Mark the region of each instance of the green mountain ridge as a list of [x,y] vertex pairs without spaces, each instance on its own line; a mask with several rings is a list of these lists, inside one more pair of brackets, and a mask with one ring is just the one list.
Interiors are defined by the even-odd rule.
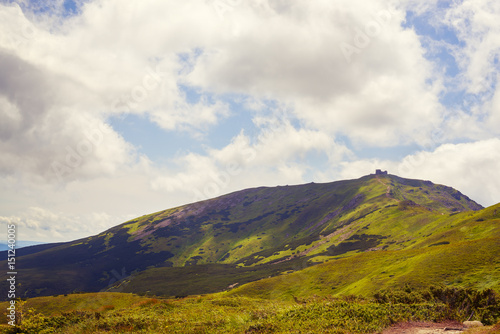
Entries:
[[[19,294],[29,297],[85,291],[119,291],[173,296],[216,292],[237,286],[227,293],[237,294],[287,296],[295,295],[345,293],[367,293],[373,289],[408,282],[422,285],[426,282],[469,285],[499,288],[500,271],[497,248],[500,235],[499,225],[500,209],[498,205],[485,209],[455,189],[426,181],[405,179],[392,175],[369,175],[358,179],[328,183],[246,189],[216,198],[158,212],[131,220],[92,237],[61,244],[28,247],[20,251],[17,259],[22,283]],[[468,271],[455,273],[442,258],[444,254],[451,253],[445,258],[460,262],[469,257],[459,254],[471,252],[478,255],[461,265],[452,267]],[[431,268],[433,263],[440,263],[440,268],[428,273],[421,268]],[[444,270],[455,274],[440,275]],[[461,281],[451,279],[453,275],[460,277]]]

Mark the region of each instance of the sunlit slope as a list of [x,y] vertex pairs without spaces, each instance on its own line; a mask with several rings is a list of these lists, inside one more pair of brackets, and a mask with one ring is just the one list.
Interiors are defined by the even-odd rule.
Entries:
[[[329,183],[247,189],[213,199],[166,210],[134,219],[95,236],[64,244],[36,246],[18,251],[18,262],[22,263],[23,285],[19,288],[21,293],[32,296],[79,291],[94,291],[114,289],[149,290],[148,282],[154,282],[155,291],[167,294],[174,290],[188,294],[218,291],[228,282],[241,284],[264,277],[278,275],[281,271],[302,269],[306,265],[335,257],[348,257],[364,251],[388,251],[425,247],[435,243],[480,238],[489,232],[482,227],[473,227],[473,220],[481,206],[454,189],[427,181],[403,179],[392,175],[369,175],[356,180],[349,180]],[[203,281],[194,282],[185,278],[187,273],[203,274],[212,270],[220,273],[218,284],[207,284]],[[457,219],[472,224],[456,229]],[[242,267],[255,269],[244,272],[238,272]],[[199,286],[203,288],[193,290],[184,286]],[[141,284],[136,284],[135,278],[141,278]]]
[[230,295],[246,295],[270,298],[288,298],[295,296],[342,294],[354,294],[369,295],[378,289],[400,287],[407,283],[416,286],[427,286],[435,284],[442,284],[454,286],[471,287],[479,289],[491,288],[500,291],[500,205],[496,205],[477,212],[467,212],[445,217],[428,224],[418,234],[405,243],[409,246],[396,250],[388,250],[352,252],[341,257],[324,257],[325,263],[275,277],[247,284],[230,291]]
[[[210,263],[240,263],[245,266],[265,263],[304,253],[310,255],[322,252],[321,245],[328,245],[328,241],[343,238],[359,225],[367,226],[366,222],[385,222],[398,235],[407,235],[409,224],[415,232],[419,225],[424,225],[437,216],[468,210],[477,210],[481,207],[453,189],[423,181],[402,179],[395,177],[381,177],[369,176],[357,180],[320,184],[251,189],[141,218],[121,225],[131,236],[128,241],[140,240],[141,246],[152,252],[168,251],[175,255],[168,261],[174,266]],[[384,231],[387,227],[381,224],[372,228],[374,232]],[[407,219],[408,223],[398,221],[401,216]],[[415,211],[423,214],[414,219]],[[405,213],[410,207],[413,211]]]

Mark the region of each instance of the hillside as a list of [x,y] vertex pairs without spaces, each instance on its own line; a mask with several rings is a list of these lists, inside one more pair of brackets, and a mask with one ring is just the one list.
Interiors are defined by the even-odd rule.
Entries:
[[247,284],[228,292],[229,295],[241,295],[265,298],[279,298],[304,297],[312,295],[356,295],[371,296],[374,291],[385,288],[403,287],[407,284],[414,287],[425,287],[435,284],[481,289],[493,289],[500,292],[500,204],[478,213],[466,213],[455,216],[448,217],[441,222],[441,227],[426,238],[411,238],[410,246],[388,251],[355,252],[350,256],[325,257],[325,262],[316,266]]
[[[320,184],[254,188],[136,218],[95,236],[67,243],[29,247],[18,251],[18,263],[22,284],[19,288],[22,295],[31,297],[85,291],[119,291],[168,295],[182,295],[214,292],[267,277],[274,277],[234,289],[234,293],[255,294],[255,283],[271,288],[279,295],[289,295],[291,287],[280,281],[285,272],[310,280],[298,293],[305,294],[326,288],[331,292],[367,292],[371,287],[408,281],[405,277],[419,277],[419,281],[438,279],[443,282],[454,283],[452,279],[421,269],[433,263],[439,263],[440,272],[444,269],[446,252],[453,254],[469,253],[471,249],[477,249],[478,256],[471,259],[465,267],[482,268],[484,277],[493,277],[495,283],[483,284],[498,288],[499,271],[495,266],[498,258],[494,252],[499,236],[498,224],[500,213],[495,207],[485,209],[456,190],[427,181],[403,179],[392,175],[369,175],[359,179]],[[482,276],[468,272],[461,282],[475,281]],[[335,278],[341,267],[347,279]],[[360,279],[372,282],[356,285]],[[320,280],[316,275],[329,276]],[[482,251],[482,246],[491,252]],[[486,254],[491,254],[485,263]],[[421,276],[411,274],[413,270]]]

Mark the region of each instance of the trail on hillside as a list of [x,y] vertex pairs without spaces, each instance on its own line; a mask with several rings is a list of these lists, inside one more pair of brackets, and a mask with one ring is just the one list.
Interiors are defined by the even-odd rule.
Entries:
[[397,202],[401,202],[399,200],[395,198],[390,195],[391,189],[390,185],[389,185],[385,183],[380,179],[378,175],[377,174],[376,178],[378,182],[382,184],[382,185],[386,187],[386,196],[387,198],[391,198],[397,201]]
[[447,321],[439,323],[425,322],[408,322],[400,323],[396,324],[389,328],[383,331],[382,334],[403,334],[401,333],[410,334],[439,334],[443,333],[450,334],[460,334],[464,333],[464,328],[462,324],[458,322],[454,321]]
[[387,191],[386,189],[386,197],[390,197],[390,189],[391,191],[390,185],[385,184],[379,177],[380,176],[376,176],[377,181],[382,184],[382,185],[386,187]]

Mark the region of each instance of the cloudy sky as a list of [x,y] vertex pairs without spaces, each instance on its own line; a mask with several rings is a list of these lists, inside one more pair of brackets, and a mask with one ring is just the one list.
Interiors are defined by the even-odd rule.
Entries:
[[500,88],[498,84],[500,45],[500,2],[496,0],[437,1],[433,0],[140,0],[0,1],[0,223],[18,223],[18,239],[50,242],[71,240],[92,235],[137,216],[250,187],[320,182],[360,177],[380,168],[403,177],[424,179],[454,187],[486,207],[500,201]]

